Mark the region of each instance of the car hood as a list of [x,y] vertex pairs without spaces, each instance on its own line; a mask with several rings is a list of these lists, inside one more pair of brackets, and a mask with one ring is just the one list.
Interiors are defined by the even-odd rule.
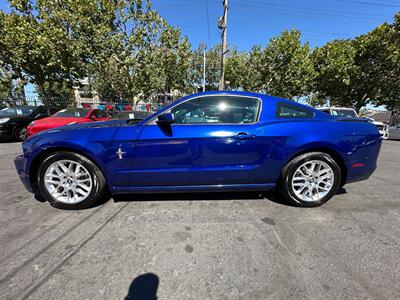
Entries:
[[106,121],[94,122],[82,123],[78,123],[72,124],[68,126],[65,126],[61,129],[68,130],[84,129],[89,128],[98,128],[111,127],[122,126],[127,124],[127,120],[110,120]]
[[45,118],[38,120],[35,121],[35,125],[53,125],[60,126],[69,124],[75,122],[81,122],[86,120],[85,118],[79,117],[48,117],[46,118]]

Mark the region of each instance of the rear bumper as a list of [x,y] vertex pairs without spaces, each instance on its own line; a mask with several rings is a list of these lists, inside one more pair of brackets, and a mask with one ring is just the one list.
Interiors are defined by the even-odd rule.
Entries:
[[353,153],[353,157],[347,162],[347,178],[346,183],[356,182],[368,179],[373,173],[377,167],[377,162],[382,142],[381,137],[375,140],[365,141],[358,146],[356,151]]
[[14,163],[17,170],[17,172],[21,181],[26,189],[30,192],[33,193],[33,190],[30,181],[29,174],[27,174],[26,167],[26,160],[24,156],[23,155],[19,155],[14,159]]
[[376,168],[376,166],[372,168],[367,170],[363,170],[363,171],[358,173],[358,174],[352,176],[348,176],[346,182],[346,184],[357,182],[361,181],[366,180],[372,175]]

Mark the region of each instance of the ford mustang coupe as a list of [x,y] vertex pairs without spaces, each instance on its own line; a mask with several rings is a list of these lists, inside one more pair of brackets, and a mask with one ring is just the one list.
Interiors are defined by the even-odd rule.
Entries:
[[375,125],[360,118],[336,118],[310,107],[291,101],[261,94],[242,92],[206,92],[185,97],[142,121],[120,120],[70,125],[36,134],[22,143],[23,155],[16,157],[15,163],[19,176],[27,189],[57,208],[70,209],[80,209],[90,207],[109,194],[134,193],[260,190],[275,189],[292,204],[299,206],[317,206],[327,201],[346,183],[367,179],[375,170],[381,143],[380,135]]

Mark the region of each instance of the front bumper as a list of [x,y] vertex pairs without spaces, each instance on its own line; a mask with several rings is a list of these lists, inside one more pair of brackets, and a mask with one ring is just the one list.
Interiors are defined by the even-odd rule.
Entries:
[[21,181],[26,189],[30,192],[33,193],[33,191],[30,180],[29,175],[26,170],[26,160],[24,156],[23,155],[19,155],[14,159],[14,163],[17,170],[17,172]]
[[382,139],[388,139],[389,135],[389,131],[387,130],[379,130],[379,132],[381,136]]
[[12,138],[13,136],[13,126],[7,124],[5,125],[0,125],[0,138]]

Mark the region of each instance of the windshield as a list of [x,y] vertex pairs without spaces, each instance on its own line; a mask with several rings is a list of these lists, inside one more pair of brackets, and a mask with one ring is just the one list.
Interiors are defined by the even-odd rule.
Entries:
[[348,117],[357,117],[357,115],[355,111],[354,110],[346,109],[332,109],[332,110],[331,114],[335,116]]
[[54,115],[56,117],[82,117],[82,118],[86,116],[90,110],[91,109],[79,108],[70,108],[72,109],[67,109],[61,110]]
[[0,115],[3,116],[27,115],[30,115],[35,109],[35,107],[23,106],[18,106],[16,107],[8,108],[4,108],[0,110]]

